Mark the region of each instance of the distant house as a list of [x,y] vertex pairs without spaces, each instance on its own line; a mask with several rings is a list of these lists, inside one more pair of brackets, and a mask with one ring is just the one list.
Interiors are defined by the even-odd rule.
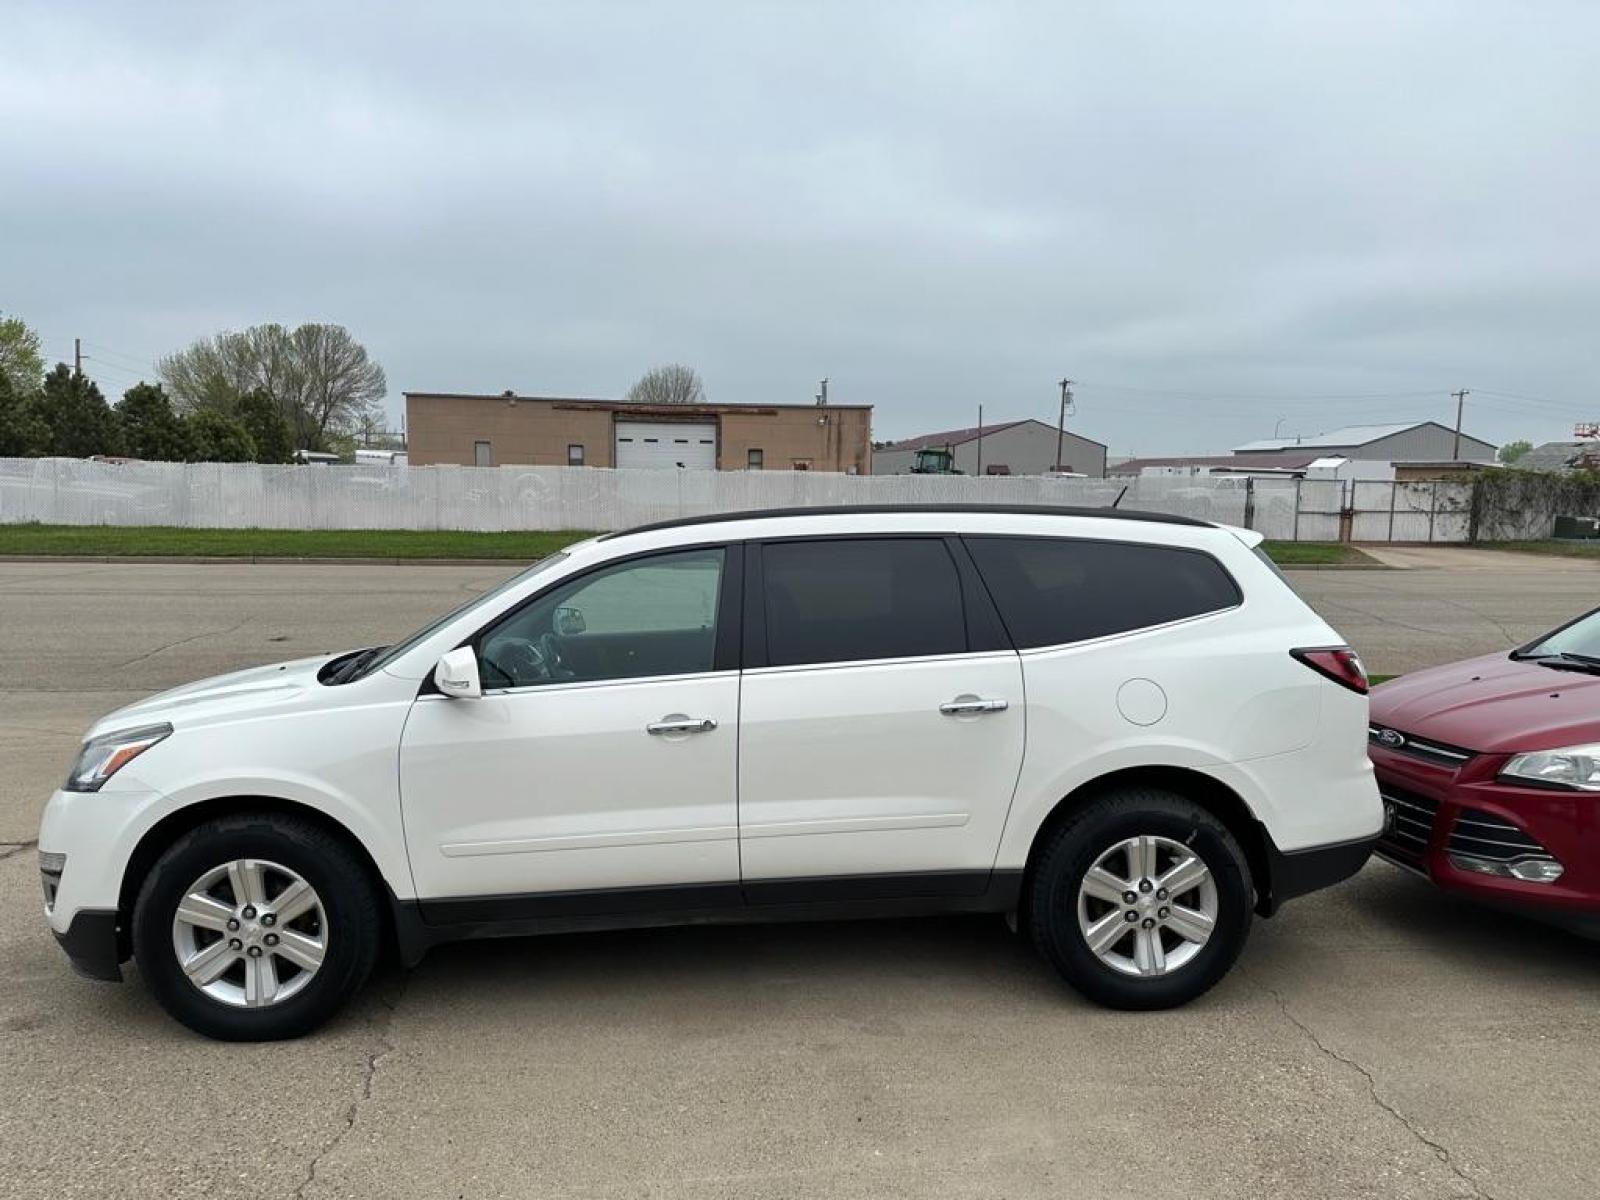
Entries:
[[1546,443],[1529,450],[1509,465],[1515,469],[1556,473],[1571,470],[1591,470],[1600,469],[1600,443],[1592,441],[1567,441]]
[[[919,449],[951,448],[956,467],[965,474],[1037,475],[1056,469],[1057,427],[1036,419],[1025,419],[995,424],[929,433],[879,446],[872,454],[872,474],[908,474]],[[1096,478],[1105,476],[1106,445],[1066,430],[1061,440],[1061,470]]]
[[1455,431],[1437,422],[1423,421],[1386,424],[1345,426],[1323,434],[1291,438],[1273,438],[1258,440],[1236,448],[1235,455],[1257,458],[1271,455],[1300,456],[1311,450],[1322,456],[1333,455],[1365,460],[1427,462],[1461,461],[1468,462],[1494,462],[1497,447],[1493,444],[1466,434],[1460,434],[1458,453]]

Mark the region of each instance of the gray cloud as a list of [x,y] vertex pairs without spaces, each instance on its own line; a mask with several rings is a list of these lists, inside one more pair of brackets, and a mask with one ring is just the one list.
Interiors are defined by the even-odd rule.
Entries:
[[1350,3],[1311,4],[971,5],[307,5],[235,10],[196,5],[13,4],[0,45],[0,308],[32,320],[58,358],[82,335],[106,388],[120,392],[145,360],[211,331],[266,320],[338,320],[369,345],[399,390],[449,388],[619,395],[642,369],[665,358],[695,363],[715,400],[805,400],[825,373],[838,400],[874,402],[878,437],[970,423],[980,401],[990,419],[1053,414],[1057,377],[1082,379],[1077,427],[1123,451],[1215,450],[1283,428],[1307,433],[1349,421],[1451,415],[1450,389],[1472,387],[1469,427],[1490,439],[1562,436],[1574,418],[1589,418],[1600,300],[1600,162],[1593,132],[1600,11],[1584,3]]

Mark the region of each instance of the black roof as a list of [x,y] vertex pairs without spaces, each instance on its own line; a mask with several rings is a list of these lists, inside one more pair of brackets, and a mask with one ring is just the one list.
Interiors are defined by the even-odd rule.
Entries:
[[720,513],[662,521],[604,534],[600,540],[607,540],[624,534],[743,520],[805,516],[820,516],[929,513],[1027,515],[1094,518],[1198,527],[1214,527],[1211,522],[1185,516],[1101,507],[1026,505],[937,504],[874,505],[792,507]]

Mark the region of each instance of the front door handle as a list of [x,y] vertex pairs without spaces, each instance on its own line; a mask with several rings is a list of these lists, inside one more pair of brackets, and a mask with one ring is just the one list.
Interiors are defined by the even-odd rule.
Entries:
[[1008,701],[1001,699],[986,699],[973,696],[962,696],[940,705],[940,712],[946,715],[966,715],[1005,711],[1008,707]]
[[646,725],[646,732],[653,735],[704,733],[717,729],[717,723],[714,719],[679,717],[674,716]]

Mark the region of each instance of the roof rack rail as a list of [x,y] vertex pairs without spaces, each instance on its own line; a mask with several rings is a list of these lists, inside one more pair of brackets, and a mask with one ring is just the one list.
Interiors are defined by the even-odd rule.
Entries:
[[1213,523],[1192,517],[1105,507],[981,504],[883,504],[876,505],[808,506],[717,513],[660,521],[604,534],[599,540],[607,540],[627,534],[733,521],[806,516],[821,516],[928,513],[935,514],[984,514],[1080,517],[1198,527],[1214,527]]

